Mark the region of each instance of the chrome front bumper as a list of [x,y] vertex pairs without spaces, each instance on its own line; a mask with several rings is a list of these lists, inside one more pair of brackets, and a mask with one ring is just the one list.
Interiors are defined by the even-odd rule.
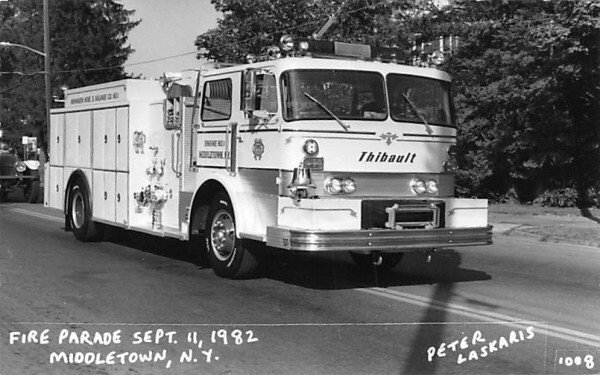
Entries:
[[267,230],[267,245],[288,250],[309,251],[408,251],[421,249],[476,245],[486,245],[492,243],[492,226],[476,228],[449,228],[396,230],[384,229],[344,231],[329,231],[307,230],[276,226],[269,226]]

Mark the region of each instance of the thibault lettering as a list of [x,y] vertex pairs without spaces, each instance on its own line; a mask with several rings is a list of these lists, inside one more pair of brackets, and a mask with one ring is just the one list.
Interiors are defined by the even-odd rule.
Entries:
[[366,151],[362,151],[358,161],[361,162],[386,163],[414,163],[416,155],[415,153],[409,152],[405,154],[389,154],[386,152],[381,152],[375,153]]

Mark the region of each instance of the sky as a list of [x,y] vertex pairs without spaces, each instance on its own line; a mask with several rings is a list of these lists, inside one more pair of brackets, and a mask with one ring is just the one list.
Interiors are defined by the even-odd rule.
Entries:
[[216,27],[220,14],[215,10],[209,0],[118,0],[129,10],[135,10],[132,20],[142,20],[142,22],[129,33],[129,42],[135,51],[130,55],[125,67],[126,72],[136,75],[141,74],[145,79],[158,78],[165,72],[174,72],[186,69],[199,68],[200,62],[196,58],[196,49],[194,42],[197,36],[210,29]]

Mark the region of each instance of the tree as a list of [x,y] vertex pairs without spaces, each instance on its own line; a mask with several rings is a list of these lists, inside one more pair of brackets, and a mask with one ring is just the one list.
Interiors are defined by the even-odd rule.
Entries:
[[[140,22],[130,21],[133,11],[128,11],[119,3],[112,0],[55,0],[50,2],[52,94],[61,97],[61,86],[76,87],[126,78],[123,66],[128,56],[133,50],[127,44],[127,33]],[[0,49],[0,71],[7,72],[19,71],[24,74],[0,74],[0,121],[6,130],[6,135],[14,142],[23,135],[37,135],[43,144],[45,137],[45,109],[43,67],[43,59],[39,56],[18,48]],[[43,24],[42,2],[37,0],[12,0],[7,3],[0,3],[0,40],[26,45],[37,50],[43,50],[43,35],[40,31]]]
[[462,126],[459,138],[459,146],[463,171],[458,180],[467,195],[483,194],[497,196],[514,187],[524,200],[533,199],[544,189],[574,186],[579,190],[580,203],[585,204],[586,192],[600,181],[600,53],[600,1],[517,1],[460,2],[448,17],[455,22],[444,24],[445,31],[460,35],[462,47],[457,51],[446,67],[455,77],[458,111]]
[[409,47],[411,35],[402,21],[412,17],[431,8],[430,2],[415,0],[390,0],[386,1],[366,0],[336,0],[329,2],[317,0],[258,0],[254,1],[236,0],[210,0],[217,10],[224,14],[217,27],[197,37],[196,42],[198,48],[204,50],[208,58],[220,62],[244,63],[246,54],[263,54],[267,47],[278,44],[280,36],[290,34],[300,39],[307,39],[323,25],[330,15],[335,15],[334,23],[325,36],[329,40],[363,43],[375,45]]

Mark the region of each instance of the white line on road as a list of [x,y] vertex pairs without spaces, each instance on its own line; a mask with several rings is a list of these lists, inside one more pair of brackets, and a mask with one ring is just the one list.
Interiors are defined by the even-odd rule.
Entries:
[[10,208],[6,208],[7,210],[27,215],[44,219],[60,223],[64,223],[64,219],[63,219],[48,215],[34,212],[19,208],[11,207]]
[[446,303],[434,300],[429,298],[383,288],[362,288],[354,290],[390,299],[397,301],[434,309],[468,317],[491,323],[493,322],[506,325],[517,328],[523,329],[527,326],[533,326],[539,329],[545,329],[548,336],[595,347],[600,347],[600,337],[590,334],[565,328],[554,326],[547,323],[533,322],[502,314],[475,309],[452,303]]

